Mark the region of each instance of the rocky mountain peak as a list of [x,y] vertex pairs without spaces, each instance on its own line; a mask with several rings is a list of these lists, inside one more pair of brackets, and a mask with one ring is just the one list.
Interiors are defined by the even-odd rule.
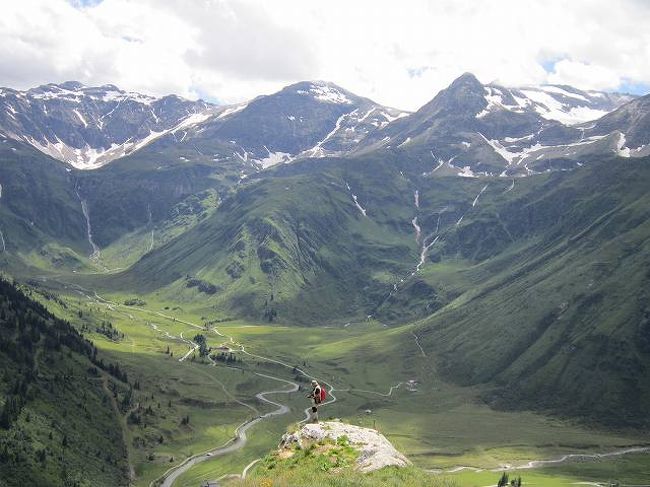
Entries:
[[480,90],[483,86],[481,82],[477,78],[475,75],[469,72],[465,72],[453,81],[450,85],[448,89],[452,90],[461,88],[470,89],[478,89]]
[[72,90],[76,91],[84,88],[84,85],[80,82],[72,80],[61,83],[61,84],[58,86],[64,89]]
[[296,94],[303,96],[308,96],[319,102],[323,102],[335,104],[349,105],[353,104],[356,97],[346,90],[333,83],[320,80],[313,81],[305,81],[293,84],[281,91]]
[[441,91],[428,103],[421,108],[417,113],[433,115],[443,112],[453,114],[457,116],[473,115],[484,108],[487,104],[484,95],[484,87],[476,77],[470,73],[464,73],[450,84],[447,88]]
[[86,86],[77,81],[67,81],[59,84],[51,83],[24,91],[4,89],[0,92],[0,131],[11,138],[28,143],[44,153],[81,169],[96,169],[115,159],[128,155],[182,124],[206,119],[214,107],[202,101],[191,101],[172,95],[161,98],[122,90],[113,85]]

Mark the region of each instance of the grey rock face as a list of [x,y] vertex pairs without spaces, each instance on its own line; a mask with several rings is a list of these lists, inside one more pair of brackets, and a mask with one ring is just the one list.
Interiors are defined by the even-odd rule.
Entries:
[[585,132],[588,136],[605,136],[612,133],[617,132],[621,133],[624,137],[624,142],[620,149],[625,153],[624,147],[630,148],[630,156],[638,156],[650,154],[646,147],[650,144],[650,95],[646,95],[635,100],[625,105],[619,109],[608,114],[591,124],[586,124],[584,128]]
[[204,120],[214,111],[214,107],[202,101],[189,101],[173,95],[158,98],[123,91],[112,85],[97,87],[87,87],[77,82],[67,82],[60,84],[50,84],[24,91],[20,91],[4,88],[0,89],[0,133],[10,138],[24,141],[49,155],[81,169],[92,169],[100,167],[117,158],[130,154],[169,131]]
[[353,150],[359,142],[369,134],[387,125],[393,120],[407,114],[398,110],[382,106],[368,99],[360,97],[331,83],[317,81],[296,83],[287,87],[277,93],[267,96],[258,97],[236,112],[230,113],[226,111],[189,135],[189,139],[203,146],[207,140],[216,148],[220,146],[225,157],[237,157],[258,170],[304,157],[318,157],[343,154]]
[[[629,95],[587,92],[566,86],[547,85],[536,87],[508,88],[493,84],[483,85],[473,75],[465,73],[418,111],[391,124],[367,137],[362,143],[364,152],[384,150],[396,151],[413,161],[414,170],[425,174],[454,175],[472,177],[484,175],[510,177],[524,176],[546,171],[570,169],[586,163],[594,156],[615,153],[624,156],[633,156],[643,151],[627,150],[625,143],[642,143],[644,129],[632,112],[648,112],[641,109],[629,109],[639,102]],[[629,128],[630,137],[626,141],[613,132],[625,130],[626,120],[637,129]]]
[[235,106],[219,107],[200,101],[192,102],[173,95],[160,98],[125,92],[112,85],[88,88],[76,82],[44,85],[24,92],[0,88],[0,136],[21,140],[54,157],[81,169],[95,169],[124,156],[139,153],[143,160],[156,160],[158,167],[181,162],[226,168],[241,178],[270,167],[299,159],[332,156],[352,156],[390,151],[404,155],[414,173],[476,177],[483,175],[514,177],[577,167],[597,156],[614,153],[628,158],[650,154],[650,104],[645,96],[636,100],[630,95],[583,91],[567,86],[546,85],[534,87],[509,88],[493,84],[484,85],[470,73],[465,73],[413,114],[382,106],[331,83],[320,81],[294,83],[276,93]]

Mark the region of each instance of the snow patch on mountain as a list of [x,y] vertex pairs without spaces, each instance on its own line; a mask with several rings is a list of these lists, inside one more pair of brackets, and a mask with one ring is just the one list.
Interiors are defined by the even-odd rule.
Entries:
[[401,111],[394,114],[391,114],[385,111],[382,111],[381,114],[386,120],[389,123],[393,122],[393,121],[407,116],[410,115],[410,112],[405,112]]
[[566,125],[573,125],[597,119],[606,114],[617,106],[633,98],[623,95],[615,95],[619,102],[615,102],[605,94],[597,92],[583,92],[571,88],[552,85],[533,86],[520,88],[509,88],[492,85],[488,85],[484,87],[486,106],[474,116],[479,120],[488,115],[501,110],[506,110],[517,113],[523,113],[531,110],[537,113],[544,119],[558,121]]
[[341,104],[352,104],[353,102],[338,88],[325,82],[312,82],[308,90],[297,90],[297,94],[309,94],[319,101],[328,103]]
[[254,160],[253,161],[260,165],[264,169],[274,166],[281,163],[287,163],[293,160],[292,154],[278,151],[274,152],[270,151],[266,146],[263,146],[268,153],[266,157],[262,159]]
[[79,119],[83,125],[85,127],[89,126],[82,114],[76,109],[72,110]]
[[31,89],[26,92],[27,96],[34,99],[44,101],[56,100],[69,101],[77,103],[81,103],[85,98],[97,101],[108,102],[131,100],[139,104],[150,105],[158,99],[150,96],[134,92],[123,91],[112,85],[105,85],[101,87],[87,87],[79,83],[73,82],[68,82],[60,85],[50,84]]
[[[166,134],[204,122],[216,111],[216,107],[200,101],[194,102],[172,95],[160,98],[120,90],[112,85],[89,87],[77,82],[67,82],[60,84],[49,84],[23,91],[7,89],[2,90],[3,96],[0,100],[0,119],[3,132],[13,139],[24,141],[48,155],[79,169],[96,169],[115,159],[130,154]],[[6,115],[3,120],[2,111]]]
[[73,147],[63,142],[55,135],[55,143],[47,139],[45,143],[30,137],[24,137],[25,141],[47,155],[66,162],[77,169],[84,170],[90,170],[97,169],[116,159],[132,153],[142,148],[161,137],[170,133],[174,133],[183,128],[202,123],[211,117],[211,113],[198,113],[190,115],[184,119],[177,125],[168,130],[156,131],[150,131],[148,135],[138,140],[129,139],[121,144],[114,143],[107,147],[92,147],[86,144],[82,147]]
[[248,105],[248,103],[244,103],[242,104],[236,105],[227,108],[217,115],[216,119],[222,119],[228,117],[245,109]]
[[331,139],[340,129],[343,122],[345,118],[357,112],[356,108],[352,113],[346,113],[340,116],[337,120],[334,127],[324,138],[317,142],[315,146],[308,150],[304,151],[304,155],[308,157],[323,157],[326,155],[323,149],[323,145]]
[[493,112],[497,110],[504,109],[513,109],[517,108],[504,105],[503,95],[502,91],[497,88],[489,86],[485,86],[485,95],[484,97],[488,105],[480,112],[475,115],[475,117],[480,119]]
[[[593,108],[585,97],[576,93],[572,93],[558,87],[545,85],[541,87],[522,89],[521,91],[527,98],[533,102],[532,106],[536,112],[545,119],[558,121],[566,125],[573,125],[597,119],[609,112],[605,110]],[[555,95],[561,95],[561,97],[553,96]],[[572,100],[566,100],[567,97]]]
[[629,158],[631,155],[630,148],[626,147],[626,137],[624,133],[620,132],[618,134],[618,139],[616,145],[616,152],[619,156]]
[[472,207],[476,207],[477,204],[480,197],[483,193],[488,187],[488,184],[486,184],[480,191],[473,201],[472,203]]
[[485,137],[481,132],[477,134],[500,156],[509,164],[510,166],[519,154],[508,151],[499,141],[495,140],[490,140]]
[[404,141],[400,143],[397,147],[402,147],[408,144],[412,141],[411,137],[407,137]]
[[367,216],[367,210],[363,207],[361,205],[358,200],[357,194],[353,194],[351,188],[347,182],[346,183],[346,187],[348,191],[352,197],[354,203],[357,209],[361,212],[363,216]]
[[472,178],[477,177],[475,173],[472,170],[470,166],[462,166],[464,167],[460,168],[461,170],[457,175],[461,177],[465,177]]

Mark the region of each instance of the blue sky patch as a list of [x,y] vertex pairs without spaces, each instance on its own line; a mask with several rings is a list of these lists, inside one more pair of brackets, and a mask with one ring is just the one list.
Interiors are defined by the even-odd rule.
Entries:
[[646,83],[638,82],[634,82],[627,80],[620,85],[616,91],[624,93],[627,93],[641,96],[646,95],[650,93],[650,84]]
[[553,73],[555,70],[555,64],[563,59],[565,59],[561,57],[557,57],[553,58],[541,61],[540,63],[544,70],[548,73]]
[[80,8],[93,7],[99,5],[104,0],[68,0],[71,5],[76,8]]

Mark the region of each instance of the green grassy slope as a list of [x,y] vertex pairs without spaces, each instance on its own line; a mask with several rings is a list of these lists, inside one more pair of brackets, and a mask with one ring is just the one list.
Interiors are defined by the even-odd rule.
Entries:
[[[333,160],[319,161],[315,171],[306,163],[303,171],[291,169],[289,173],[253,182],[225,200],[217,213],[185,234],[142,259],[125,275],[109,284],[114,288],[124,287],[149,292],[161,288],[167,289],[167,294],[186,301],[202,301],[206,305],[256,319],[281,319],[304,323],[340,320],[372,314],[387,297],[394,283],[413,269],[419,258],[419,247],[411,221],[417,213],[414,203],[415,185],[389,161],[381,163],[368,159],[352,161]],[[465,180],[454,185],[442,180],[429,179],[421,183],[433,196],[420,215],[430,233],[437,217],[423,213],[442,205],[453,206],[445,216],[445,225],[472,204],[472,199],[481,187],[481,181]],[[198,279],[214,287],[211,294],[187,288],[188,277]],[[352,194],[366,213],[356,207]]]
[[[239,354],[236,366],[220,362],[214,365],[196,352],[181,360],[191,348],[186,341],[201,333],[207,337],[208,346],[215,347],[224,342],[224,338],[201,326],[187,323],[199,319],[175,306],[164,308],[162,303],[149,301],[141,306],[124,306],[122,297],[119,301],[103,301],[76,293],[67,285],[50,279],[38,286],[34,294],[59,316],[74,318],[74,323],[97,347],[104,361],[120,364],[120,369],[128,374],[129,384],[118,388],[116,399],[134,476],[133,485],[146,486],[189,456],[212,449],[227,442],[241,423],[275,408],[254,397],[258,392],[278,388],[278,382],[258,375],[254,372],[270,373],[269,367]],[[250,433],[252,439],[245,449],[227,458],[239,469],[274,445],[289,421],[300,419],[304,396],[299,394],[279,395],[280,400],[292,405],[292,419],[281,415],[253,428]],[[289,371],[281,371],[280,376],[290,378]],[[46,300],[44,296],[56,296],[56,300]],[[190,473],[189,485],[197,485],[191,480],[194,473]]]
[[[486,399],[501,406],[546,409],[617,424],[646,424],[642,412],[649,402],[648,385],[643,378],[649,364],[646,300],[649,258],[647,245],[649,203],[646,189],[650,174],[646,161],[605,160],[569,173],[555,173],[517,180],[416,177],[403,173],[397,159],[310,160],[284,168],[264,180],[254,181],[223,202],[219,211],[186,233],[146,256],[124,275],[111,279],[109,286],[136,289],[142,293],[162,291],[162,295],[212,311],[251,318],[310,324],[343,323],[372,315],[389,324],[422,319],[418,333],[425,349],[436,350],[438,367],[445,377],[461,384],[489,383],[496,388]],[[438,237],[419,272],[413,273],[420,251],[411,219],[417,215],[423,236]],[[414,206],[414,190],[419,190],[419,209]],[[354,205],[354,193],[366,216]]]
[[[437,353],[436,363],[443,376],[461,384],[489,384],[495,388],[483,396],[498,407],[531,408],[596,420],[610,424],[648,427],[646,411],[650,405],[650,383],[645,379],[650,362],[647,292],[650,276],[650,197],[647,191],[650,180],[648,160],[629,161],[615,158],[592,162],[592,167],[568,173],[554,173],[516,181],[482,180],[485,190],[472,206],[460,190],[468,182],[454,178],[412,182],[420,188],[419,220],[424,232],[438,225],[440,240],[432,247],[422,273],[405,276],[405,281],[376,311],[379,319],[403,320],[427,311],[434,314],[415,329],[425,349]],[[408,343],[413,339],[409,331],[401,341]],[[477,190],[475,183],[465,193]]]
[[[269,408],[253,398],[257,392],[279,386],[251,373],[256,371],[296,381],[292,370],[237,352],[245,371],[209,365],[202,359],[178,361],[189,349],[179,336],[191,337],[200,330],[188,323],[212,322],[203,331],[211,347],[229,341],[209,329],[216,325],[218,331],[244,345],[248,352],[298,365],[335,386],[338,401],[324,408],[323,417],[337,416],[347,422],[377,428],[420,467],[449,469],[461,464],[493,469],[502,463],[522,463],[534,459],[548,459],[575,452],[608,452],[646,441],[640,432],[613,432],[528,412],[496,411],[482,403],[480,396],[490,385],[462,387],[442,381],[436,369],[436,356],[429,348],[425,357],[419,351],[410,325],[388,328],[375,321],[352,322],[350,326],[306,327],[271,325],[260,326],[249,322],[213,323],[218,310],[203,315],[199,303],[180,303],[148,296],[145,304],[128,307],[121,304],[128,295],[94,297],[91,290],[80,296],[66,283],[48,279],[40,289],[44,296],[46,287],[56,286],[68,308],[50,300],[47,305],[62,316],[76,316],[75,321],[96,344],[103,356],[119,362],[131,382],[140,386],[132,391],[129,405],[120,410],[128,431],[130,457],[136,473],[136,485],[146,485],[188,455],[223,444],[241,421],[257,413],[232,401],[236,398],[265,412]],[[254,427],[244,450],[199,464],[180,477],[177,485],[190,487],[229,473],[239,473],[247,465],[273,448],[287,425],[301,419],[306,400],[300,392],[289,396],[277,395],[272,398],[291,407],[291,413]],[[99,326],[109,320],[118,336],[106,336]],[[130,411],[141,418],[139,423],[129,422]],[[187,414],[192,418],[188,426],[181,423]],[[125,396],[122,390],[118,397],[121,405]],[[460,484],[482,486],[491,481],[480,483]],[[409,380],[415,380],[415,387],[406,384]],[[574,481],[585,480],[577,475]]]
[[79,190],[83,197],[87,199],[94,227],[94,237],[99,247],[106,247],[124,235],[140,228],[159,223],[169,218],[172,207],[189,196],[220,185],[211,176],[214,168],[204,164],[191,164],[183,163],[156,165],[156,161],[131,156],[116,161],[96,171],[77,171]]
[[83,339],[68,323],[55,318],[40,305],[32,301],[9,283],[0,280],[0,367],[3,372],[0,387],[2,402],[0,417],[0,485],[7,486],[40,485],[128,485],[128,473],[125,447],[109,387],[118,389],[120,381],[109,376],[90,361],[95,351],[91,344]]
[[[193,162],[171,161],[161,156],[154,158],[146,153],[121,160],[97,171],[79,171],[49,157],[24,143],[5,139],[0,144],[0,230],[4,246],[0,240],[0,265],[15,275],[28,275],[45,271],[66,272],[96,271],[108,268],[125,268],[152,248],[151,230],[155,232],[154,247],[191,227],[218,206],[219,194],[238,182],[238,176],[234,169],[203,161]],[[86,203],[94,242],[99,246],[102,255],[97,262],[88,259],[93,249],[88,240],[86,220],[82,210],[81,198]],[[223,176],[229,171],[235,175],[228,179]]]
[[[416,329],[403,330],[392,338],[398,343],[413,346],[413,332],[443,378],[465,385],[481,384],[483,398],[498,407],[536,409],[601,421],[613,425],[647,426],[648,384],[643,379],[648,372],[648,230],[647,160],[604,160],[572,172],[558,172],[516,180],[433,177],[406,170],[408,162],[390,154],[346,160],[334,158],[300,162],[280,168],[226,196],[216,212],[200,206],[205,217],[194,219],[178,237],[171,226],[164,244],[148,253],[123,275],[79,277],[84,283],[174,302],[200,315],[221,319],[234,316],[312,325],[331,325],[363,320],[370,315],[388,325],[417,321]],[[419,272],[414,273],[422,245],[415,240],[414,216],[428,242],[438,237]],[[129,258],[117,255],[131,244],[127,237],[114,247],[114,262]],[[147,229],[130,234],[145,251]],[[353,193],[366,215],[355,205]],[[419,209],[413,199],[418,190]]]
[[[327,288],[326,292],[310,298],[321,300],[320,306],[339,305],[347,300],[347,292],[367,281],[372,268],[397,265],[412,250],[392,234],[368,218],[363,218],[353,204],[340,179],[325,175],[314,185],[304,177],[257,182],[224,203],[219,212],[187,233],[136,264],[130,274],[140,289],[150,290],[175,283],[173,290],[188,298],[204,299],[247,316],[284,316],[293,310],[292,317],[307,321],[315,316],[301,302],[306,300],[304,293]],[[187,275],[217,286],[217,292],[199,294],[186,288]],[[354,258],[362,253],[360,248],[374,247],[374,252],[366,252],[366,262]],[[354,234],[350,230],[358,225],[363,228]],[[372,300],[372,290],[365,299]],[[351,302],[346,311],[350,313]]]
[[[496,387],[489,400],[503,407],[526,407],[552,410],[620,425],[648,425],[645,412],[650,406],[650,384],[646,379],[650,358],[647,295],[650,278],[650,197],[647,191],[650,173],[646,160],[627,163],[613,160],[603,162],[592,170],[578,171],[567,176],[558,175],[542,181],[542,186],[531,193],[521,192],[505,204],[487,199],[474,218],[468,219],[444,239],[443,256],[460,255],[475,262],[463,271],[471,285],[455,300],[418,326],[424,347],[438,352],[440,369],[446,377],[465,384],[492,382]],[[428,271],[432,279],[436,268],[434,264]],[[477,263],[476,254],[485,257]]]
[[21,255],[25,256],[34,251],[40,252],[41,258],[49,260],[52,266],[65,265],[55,254],[50,255],[43,247],[49,243],[56,242],[63,247],[68,247],[81,254],[90,251],[87,246],[84,218],[79,201],[74,191],[74,181],[64,164],[44,155],[28,145],[6,139],[0,145],[0,183],[2,187],[0,202],[0,227],[4,240],[4,254]]

